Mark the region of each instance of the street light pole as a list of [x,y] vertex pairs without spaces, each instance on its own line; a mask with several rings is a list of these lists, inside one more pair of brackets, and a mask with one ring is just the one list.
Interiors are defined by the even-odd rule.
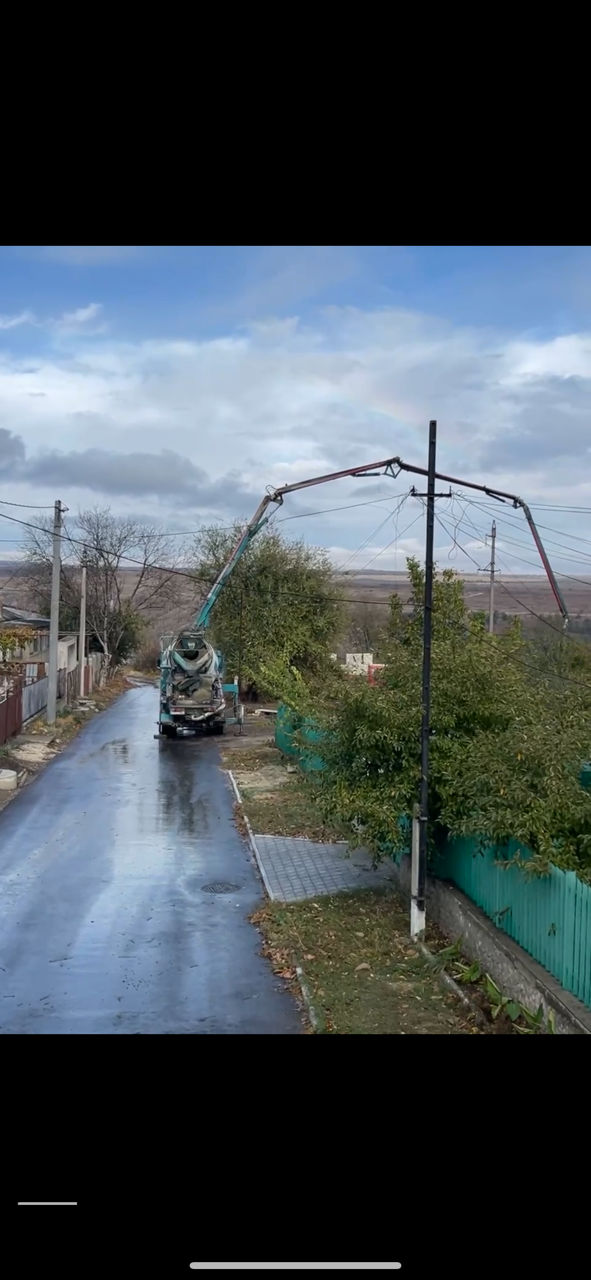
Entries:
[[413,880],[413,893],[411,899],[411,937],[417,937],[425,932],[426,902],[427,853],[429,782],[430,695],[433,582],[433,561],[436,461],[436,421],[432,420],[429,425],[429,439],[426,528],[425,580],[423,635],[421,758],[421,777],[417,851],[417,872]]

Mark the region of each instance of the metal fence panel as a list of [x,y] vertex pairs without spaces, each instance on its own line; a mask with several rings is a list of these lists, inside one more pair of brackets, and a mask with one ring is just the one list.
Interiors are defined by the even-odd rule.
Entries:
[[43,678],[27,685],[23,690],[22,697],[22,714],[24,723],[44,709],[47,705],[48,677]]
[[508,934],[557,979],[563,987],[591,1008],[591,887],[579,879],[575,872],[552,867],[548,875],[540,878],[529,875],[521,868],[505,861],[518,847],[514,841],[504,850],[490,847],[482,849],[476,839],[456,839],[448,842],[438,859],[435,868],[437,875],[452,882],[479,906],[499,928]]

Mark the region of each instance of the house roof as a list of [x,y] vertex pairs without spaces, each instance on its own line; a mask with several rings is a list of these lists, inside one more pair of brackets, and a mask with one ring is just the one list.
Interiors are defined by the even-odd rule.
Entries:
[[16,626],[20,625],[32,627],[39,629],[48,628],[50,624],[49,618],[5,605],[0,605],[0,618],[5,621],[11,623]]

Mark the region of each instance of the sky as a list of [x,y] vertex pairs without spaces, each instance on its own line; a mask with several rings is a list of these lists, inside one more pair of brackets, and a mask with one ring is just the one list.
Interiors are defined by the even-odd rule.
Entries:
[[[0,560],[20,557],[24,530],[4,517],[33,519],[60,497],[74,520],[78,510],[98,506],[154,523],[171,535],[251,515],[268,487],[397,455],[415,465],[426,466],[429,419],[438,420],[438,471],[517,493],[533,507],[557,572],[591,575],[591,246],[9,246],[0,248]],[[408,491],[414,479],[402,474],[395,480],[352,478],[288,497],[277,517],[286,533],[327,548],[334,562],[351,570],[404,568],[406,555],[424,553],[424,508]],[[491,555],[485,539],[495,515],[499,569],[523,574],[541,567],[521,513],[455,487],[452,499],[437,499],[436,556],[439,566],[484,571]]]

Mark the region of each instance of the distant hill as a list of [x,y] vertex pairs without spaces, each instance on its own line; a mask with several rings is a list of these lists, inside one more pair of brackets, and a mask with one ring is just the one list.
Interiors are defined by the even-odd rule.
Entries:
[[[552,592],[544,573],[528,575],[497,574],[495,596],[496,611],[512,615],[526,614],[530,610],[543,614],[555,614],[557,610]],[[404,604],[410,597],[410,585],[407,573],[369,570],[362,573],[335,573],[335,581],[339,583],[346,597],[367,601],[371,604],[385,601],[394,592],[399,594]],[[35,607],[35,602],[31,597],[24,568],[18,571],[14,562],[0,561],[0,598],[4,604],[25,609]],[[571,616],[591,617],[591,580],[579,579],[561,580],[561,589]],[[462,574],[465,585],[465,598],[468,608],[473,611],[486,610],[488,605],[488,574]],[[188,618],[198,602],[194,585],[190,580],[179,576],[175,620],[169,623],[176,626],[176,618]],[[123,573],[126,595],[131,592],[137,580],[137,570],[130,566]]]

